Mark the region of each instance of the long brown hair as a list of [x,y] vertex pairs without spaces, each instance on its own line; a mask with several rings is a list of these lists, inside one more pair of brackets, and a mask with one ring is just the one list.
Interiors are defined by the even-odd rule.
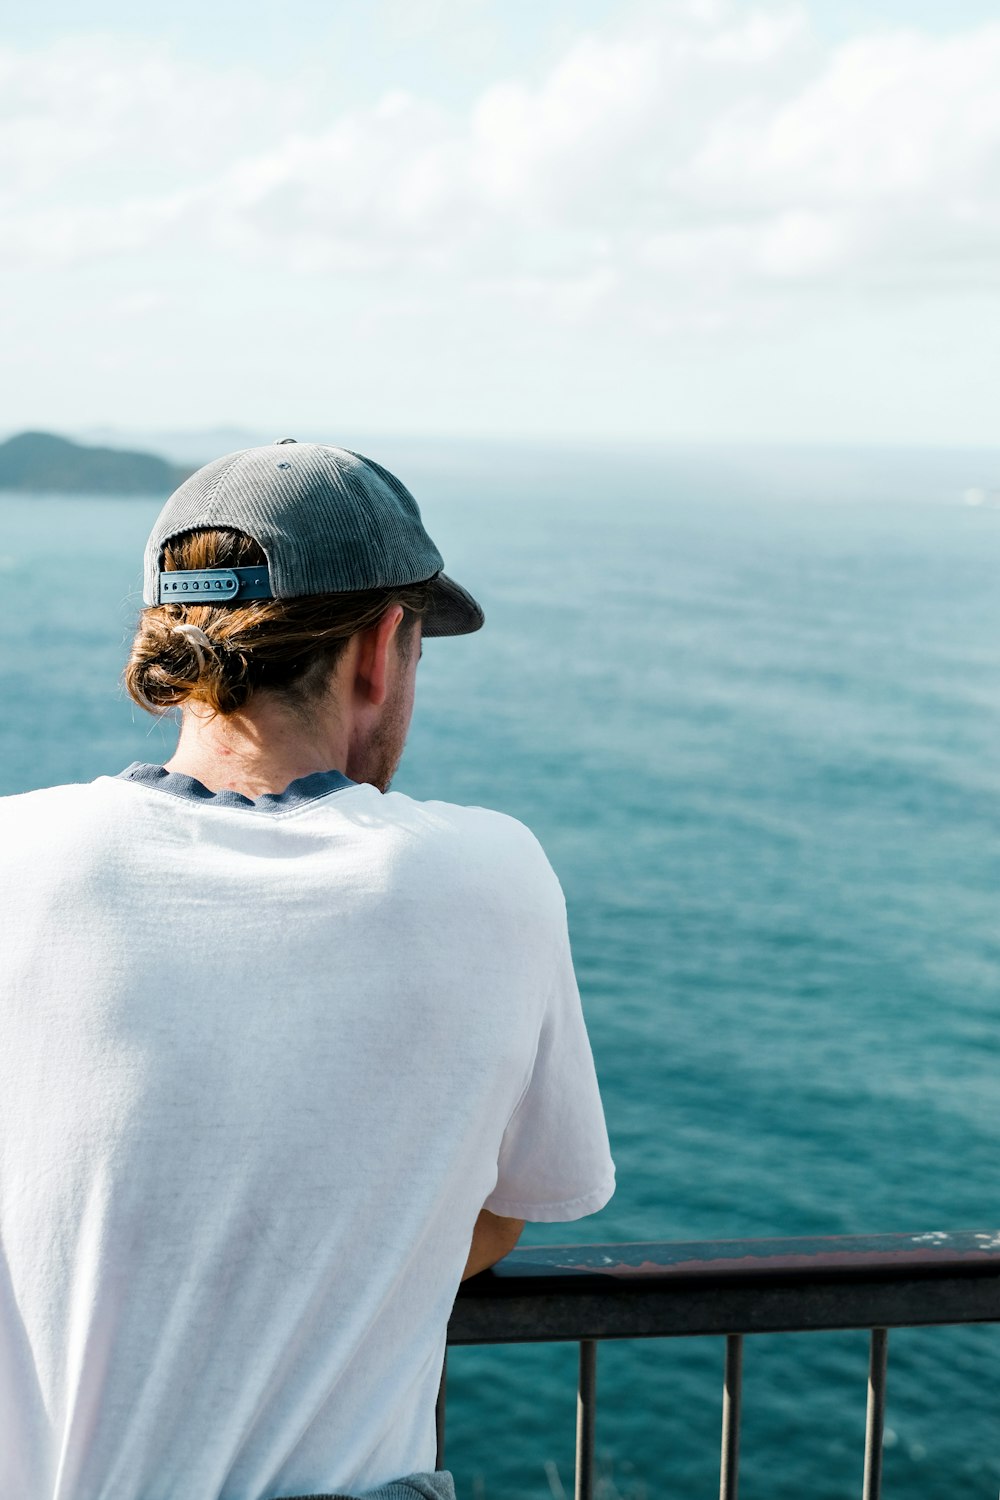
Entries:
[[[123,678],[128,693],[138,705],[155,714],[187,702],[200,702],[219,714],[230,715],[245,706],[254,692],[263,689],[279,691],[303,708],[323,688],[329,672],[353,635],[376,624],[388,607],[399,602],[406,612],[401,642],[408,641],[413,620],[427,607],[425,584],[279,600],[250,601],[242,606],[168,603],[143,610]],[[162,568],[168,571],[267,565],[261,546],[242,532],[228,529],[203,529],[180,534],[165,545]],[[209,638],[209,648],[175,628],[180,625],[195,626]]]

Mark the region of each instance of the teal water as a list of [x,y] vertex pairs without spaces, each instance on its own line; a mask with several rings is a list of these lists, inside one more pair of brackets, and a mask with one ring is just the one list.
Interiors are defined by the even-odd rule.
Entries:
[[[540,836],[567,890],[577,962],[619,1170],[618,1195],[598,1219],[526,1232],[528,1242],[986,1229],[1000,1225],[998,1030],[1000,1003],[1000,510],[868,497],[840,503],[806,481],[778,500],[757,486],[701,482],[646,461],[627,474],[600,464],[529,468],[513,501],[499,472],[426,462],[414,485],[451,570],[484,599],[489,627],[478,637],[426,645],[411,741],[396,784],[408,792],[497,806],[526,820]],[[130,707],[116,685],[137,600],[140,552],[156,503],[7,496],[0,501],[0,793],[83,778],[170,753],[172,733]],[[743,1496],[832,1499],[859,1493],[868,1345],[855,1334],[752,1339],[746,1354]],[[996,1495],[1000,1473],[1000,1334],[992,1328],[901,1332],[891,1338],[886,1493],[930,1499]],[[717,1340],[603,1345],[598,1442],[609,1495],[691,1497],[716,1493],[722,1349]],[[545,1497],[571,1485],[575,1366],[572,1346],[455,1351],[450,1358],[449,1458],[465,1497]]]

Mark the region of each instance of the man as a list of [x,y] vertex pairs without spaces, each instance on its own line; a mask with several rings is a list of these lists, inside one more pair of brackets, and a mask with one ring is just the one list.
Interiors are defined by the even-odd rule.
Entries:
[[450,1478],[434,1474],[434,1408],[449,1313],[459,1279],[491,1264],[514,1245],[525,1220],[569,1220],[600,1209],[613,1192],[613,1167],[571,964],[561,890],[525,827],[495,812],[415,801],[387,790],[410,724],[420,639],[477,630],[480,606],[446,575],[409,492],[383,468],[338,448],[286,442],[221,458],[189,478],[166,504],[147,545],[145,601],[125,683],[146,708],[181,708],[179,747],[168,763],[7,799],[0,806],[0,903],[5,925],[0,984],[0,1496],[8,1500],[233,1500],[370,1491],[410,1475],[391,1495],[447,1495]]

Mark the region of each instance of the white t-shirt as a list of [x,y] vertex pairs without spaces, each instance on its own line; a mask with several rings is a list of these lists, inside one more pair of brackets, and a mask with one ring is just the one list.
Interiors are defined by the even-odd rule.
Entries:
[[539,1222],[575,1219],[601,1208],[613,1192],[613,1165],[569,952],[562,891],[532,834],[497,812],[413,800],[324,772],[256,802],[147,766],[110,777],[0,801],[0,1500],[236,1500],[364,1488],[434,1464],[433,1414],[448,1317],[479,1209]]

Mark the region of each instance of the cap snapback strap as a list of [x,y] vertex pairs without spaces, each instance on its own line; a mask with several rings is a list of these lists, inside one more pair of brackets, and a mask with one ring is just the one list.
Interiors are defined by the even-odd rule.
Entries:
[[218,569],[163,571],[159,572],[158,603],[241,603],[251,600],[274,598],[266,566]]

